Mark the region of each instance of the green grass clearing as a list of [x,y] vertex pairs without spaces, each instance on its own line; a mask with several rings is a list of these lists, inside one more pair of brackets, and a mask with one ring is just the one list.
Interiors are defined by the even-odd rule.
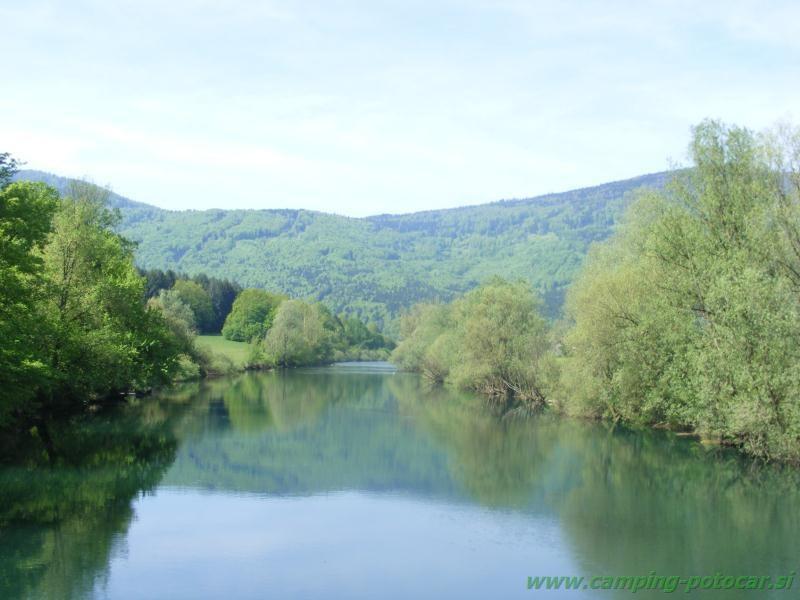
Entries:
[[200,348],[206,348],[219,355],[225,356],[231,360],[236,367],[243,367],[246,363],[247,359],[249,355],[250,347],[248,343],[228,340],[220,335],[201,335],[197,337],[197,343]]

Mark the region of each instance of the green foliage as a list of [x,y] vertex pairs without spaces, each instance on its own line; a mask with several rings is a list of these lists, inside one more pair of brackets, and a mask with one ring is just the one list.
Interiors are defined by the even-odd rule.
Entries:
[[[143,283],[133,264],[133,245],[112,230],[119,223],[119,215],[105,206],[107,192],[89,184],[76,183],[69,188],[69,196],[60,200],[55,190],[42,183],[18,182],[3,187],[0,194],[0,337],[3,341],[0,351],[0,428],[28,427],[33,421],[44,427],[44,421],[51,415],[71,412],[117,393],[146,388],[169,380],[176,367],[181,343],[159,311],[143,305]],[[13,168],[14,162],[2,155],[3,169]]]
[[95,398],[137,387],[145,387],[168,380],[177,358],[177,346],[160,314],[143,305],[143,281],[134,269],[132,245],[111,230],[119,217],[105,207],[105,191],[86,184],[73,186],[70,197],[63,199],[53,221],[53,230],[43,251],[46,292],[43,309],[48,331],[41,340],[52,377],[51,388],[41,395],[42,402],[53,409],[91,401]]
[[199,331],[204,333],[213,332],[215,318],[214,311],[210,295],[205,291],[201,285],[193,281],[187,280],[177,280],[172,289],[180,298],[193,312],[196,325]]
[[[42,356],[42,343],[40,337],[42,326],[39,301],[43,292],[43,262],[39,254],[44,245],[51,227],[51,221],[58,204],[58,197],[55,191],[40,183],[15,183],[0,190],[0,341],[0,382],[0,426],[5,425],[16,411],[21,411],[34,395],[36,383],[47,376],[47,368]],[[0,155],[5,163],[2,168],[8,169],[6,155]]]
[[7,152],[0,153],[0,189],[4,188],[11,183],[12,179],[18,170],[19,162]]
[[281,303],[286,300],[285,296],[271,293],[257,289],[245,289],[236,298],[222,328],[222,334],[226,339],[241,342],[263,337],[272,325],[276,313]]
[[342,330],[341,334],[345,344],[349,347],[367,350],[376,350],[386,348],[392,346],[392,342],[380,333],[374,324],[366,324],[357,318],[351,317],[343,316],[338,317]]
[[159,295],[162,290],[170,290],[179,279],[189,279],[189,277],[181,274],[178,274],[171,270],[163,271],[159,269],[139,269],[140,275],[145,278],[145,297],[149,299]]
[[210,298],[213,314],[207,326],[209,331],[216,332],[220,331],[237,295],[241,292],[241,286],[226,279],[220,279],[206,276],[203,272],[191,278],[185,274],[175,272],[171,270],[163,271],[159,269],[139,269],[140,274],[145,278],[145,295],[148,299],[158,295],[160,291],[172,289],[176,282],[180,280],[190,280],[200,285]]
[[450,304],[443,306],[430,305],[417,307],[401,320],[403,338],[392,356],[393,360],[405,369],[421,372],[433,381],[451,383],[459,388],[476,390],[491,396],[511,396],[527,405],[541,405],[544,401],[545,377],[549,347],[548,328],[540,312],[540,302],[526,283],[511,283],[495,279]]
[[221,331],[227,317],[232,309],[233,304],[238,295],[242,290],[241,286],[226,279],[221,279],[212,277],[208,277],[205,273],[201,273],[194,276],[192,280],[203,288],[209,296],[212,305],[213,317],[208,325],[208,331],[216,333]]
[[196,333],[196,323],[194,313],[190,307],[183,301],[179,293],[175,290],[161,290],[158,296],[150,299],[147,304],[149,307],[160,311],[173,336],[184,354],[192,354],[194,340]]
[[280,305],[275,316],[273,324],[263,340],[262,349],[267,364],[283,367],[320,364],[330,361],[333,351],[333,332],[326,325],[326,314],[319,304],[310,304],[300,300],[287,300]]
[[[250,354],[246,362],[249,366],[264,367],[289,367],[324,364],[337,361],[364,360],[386,360],[393,343],[378,332],[373,324],[368,326],[354,318],[336,318],[324,304],[297,300],[284,300],[278,306],[271,325],[261,337],[254,337],[250,347]],[[271,296],[280,300],[280,297],[260,292],[251,296],[255,299]],[[243,296],[251,290],[245,290]]]
[[[441,364],[435,352],[428,352],[437,340],[448,332],[451,327],[451,307],[444,305],[424,305],[420,304],[413,307],[400,321],[401,340],[397,347],[392,354],[391,360],[405,370],[419,372],[435,382],[443,382],[447,374],[447,364]],[[437,349],[441,349],[446,340],[442,340]]]
[[175,378],[178,382],[207,376],[228,374],[245,367],[246,363],[238,355],[246,354],[247,350],[240,350],[234,358],[230,347],[214,343],[209,343],[209,340],[220,340],[234,346],[247,346],[233,342],[228,342],[219,336],[197,336],[194,313],[188,305],[184,303],[177,290],[161,290],[158,296],[149,300],[148,306],[159,309],[181,351],[179,368]]
[[667,194],[646,196],[632,208],[625,228],[614,239],[595,250],[570,295],[567,309],[575,327],[566,335],[562,402],[571,397],[574,410],[647,423],[662,423],[688,428],[741,445],[749,453],[767,458],[800,460],[800,344],[800,276],[800,185],[796,167],[800,149],[800,134],[789,132],[763,140],[746,130],[708,121],[696,127],[692,144],[693,170],[673,182]]
[[[396,336],[395,318],[415,303],[447,302],[497,275],[510,280],[522,279],[532,284],[544,301],[544,309],[549,318],[559,314],[565,291],[577,272],[591,242],[608,238],[628,203],[628,193],[642,186],[661,188],[669,175],[662,173],[575,191],[522,200],[511,200],[476,206],[403,215],[383,215],[360,219],[300,210],[250,210],[166,211],[118,197],[111,198],[124,215],[118,231],[137,242],[137,261],[141,266],[231,278],[244,286],[272,290],[297,298],[311,298],[327,305],[334,313],[354,316]],[[38,172],[26,172],[24,176],[45,178],[55,184],[66,185],[66,180]]]
[[453,316],[457,324],[455,340],[450,344],[458,350],[459,359],[450,369],[450,378],[458,387],[471,388],[491,394],[512,393],[522,400],[542,403],[544,386],[541,376],[543,359],[549,349],[548,328],[540,313],[541,303],[525,283],[508,283],[501,280],[496,280],[471,292],[455,303]]

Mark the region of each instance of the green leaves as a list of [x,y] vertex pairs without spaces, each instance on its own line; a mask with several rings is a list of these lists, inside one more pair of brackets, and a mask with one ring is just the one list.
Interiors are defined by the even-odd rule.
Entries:
[[568,298],[568,315],[575,324],[566,337],[561,396],[572,399],[573,410],[648,423],[667,423],[740,444],[751,455],[800,461],[800,379],[796,365],[800,363],[800,306],[798,280],[798,190],[787,184],[795,175],[775,170],[775,156],[791,156],[798,148],[764,146],[765,142],[747,130],[707,121],[695,128],[691,148],[695,168],[677,177],[661,198],[650,196],[631,207],[624,228],[611,240],[595,248]]
[[214,310],[210,296],[202,286],[194,281],[186,280],[177,280],[172,289],[180,298],[184,303],[190,307],[194,315],[195,323],[200,332],[205,333],[213,331],[213,327],[215,318]]
[[55,190],[41,183],[18,182],[4,187],[0,193],[0,335],[3,342],[0,351],[0,426],[5,427],[54,413],[71,412],[115,393],[146,388],[167,380],[176,367],[180,345],[160,313],[143,306],[143,282],[133,265],[132,244],[112,231],[120,217],[106,207],[107,192],[90,184],[72,185],[69,197],[60,200]]
[[249,341],[255,338],[263,338],[267,331],[271,327],[277,311],[282,302],[288,298],[284,296],[257,289],[247,289],[240,292],[233,304],[231,311],[227,316],[221,332],[226,339],[237,341]]
[[282,367],[321,364],[329,361],[332,356],[332,332],[325,326],[326,316],[319,305],[306,303],[300,300],[285,300],[278,308],[272,325],[264,338],[262,348],[268,364]]
[[14,183],[0,190],[0,339],[2,343],[0,350],[0,413],[0,427],[13,418],[14,414],[24,410],[35,394],[36,384],[49,376],[48,367],[42,356],[40,300],[43,293],[43,263],[40,253],[51,227],[51,220],[58,203],[58,196],[53,189],[38,183]]
[[383,331],[396,334],[395,317],[417,302],[447,302],[497,275],[510,280],[524,279],[541,294],[547,316],[558,316],[567,285],[573,280],[591,243],[608,237],[628,203],[627,193],[643,185],[661,188],[667,175],[653,174],[632,180],[543,197],[407,215],[387,215],[358,219],[298,210],[228,210],[171,212],[117,198],[124,217],[118,232],[138,242],[137,261],[141,266],[228,278],[245,285],[324,302],[335,314],[343,313],[377,325]]
[[436,382],[447,382],[463,389],[471,389],[493,396],[510,396],[529,404],[541,404],[544,400],[544,364],[549,347],[548,328],[539,311],[539,302],[527,284],[495,279],[448,305],[417,305],[401,322],[402,340],[392,355],[392,360],[405,369],[417,371]]

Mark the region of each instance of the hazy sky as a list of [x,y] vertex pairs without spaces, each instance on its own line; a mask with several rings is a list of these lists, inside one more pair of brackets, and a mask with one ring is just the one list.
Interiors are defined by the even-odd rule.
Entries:
[[690,126],[708,115],[759,129],[779,119],[800,119],[800,2],[635,1],[410,0],[312,1],[65,0],[58,2],[0,0],[0,51],[4,57],[0,85],[0,151],[11,151],[31,167],[71,176],[87,176],[131,198],[169,208],[300,207],[357,215],[447,207],[565,190],[664,169],[685,158]]

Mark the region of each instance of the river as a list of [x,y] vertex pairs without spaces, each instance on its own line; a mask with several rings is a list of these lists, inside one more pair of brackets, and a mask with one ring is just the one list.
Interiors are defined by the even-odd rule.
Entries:
[[[254,374],[183,385],[53,430],[58,459],[54,467],[33,467],[38,455],[32,454],[27,463],[0,469],[0,598],[202,599],[207,598],[631,598],[630,590],[591,589],[607,576],[700,577],[782,576],[795,572],[800,554],[800,480],[795,470],[752,464],[734,453],[663,432],[628,429],[541,414],[527,418],[504,416],[479,397],[428,386],[416,375],[399,373],[380,362]],[[693,590],[691,597],[790,598],[800,587],[795,581],[793,590]],[[529,576],[584,576],[581,592],[528,589]],[[639,590],[634,597],[664,597],[663,590]]]

